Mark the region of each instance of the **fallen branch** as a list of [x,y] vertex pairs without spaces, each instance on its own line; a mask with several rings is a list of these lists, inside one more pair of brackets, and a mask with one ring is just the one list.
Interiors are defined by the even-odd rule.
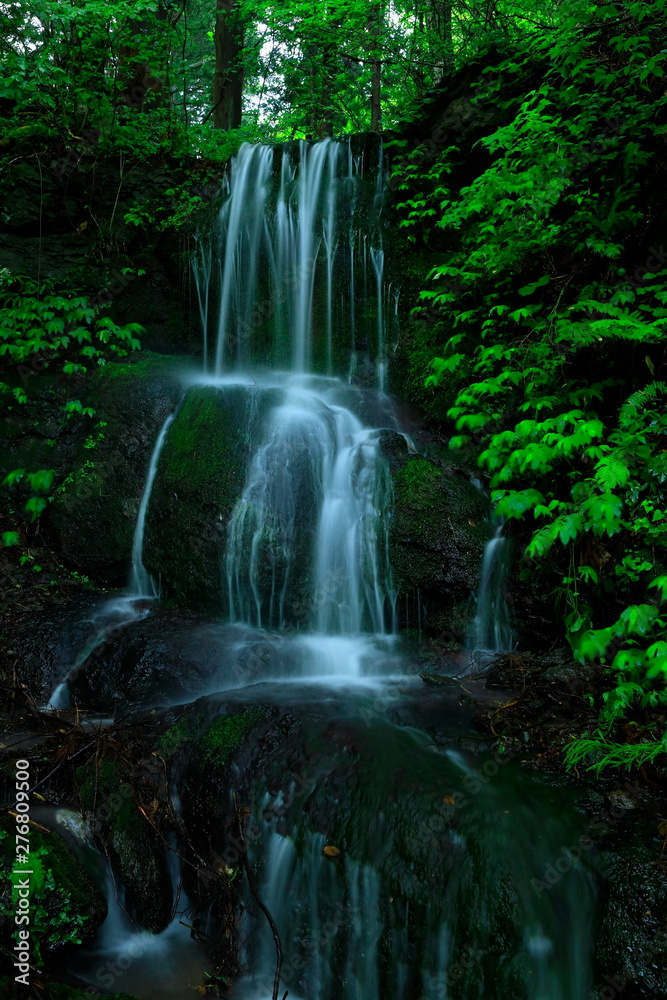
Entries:
[[[241,855],[249,886],[257,904],[267,919],[273,935],[277,957],[272,1000],[279,1000],[278,996],[283,959],[280,939],[277,927],[269,910],[260,897],[257,890],[249,863],[243,829],[243,825],[240,812],[236,806],[236,798],[234,797],[236,816],[241,847]],[[286,1000],[289,991],[286,991],[282,1000]]]

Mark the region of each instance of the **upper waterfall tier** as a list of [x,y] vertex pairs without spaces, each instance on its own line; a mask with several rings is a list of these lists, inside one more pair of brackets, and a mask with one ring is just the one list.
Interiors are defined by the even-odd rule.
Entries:
[[244,145],[233,160],[226,180],[222,206],[210,233],[200,234],[195,269],[204,339],[204,368],[215,375],[256,362],[294,371],[347,375],[360,363],[365,363],[376,386],[384,389],[388,335],[387,320],[396,314],[397,294],[385,285],[381,217],[384,184],[382,146],[378,143],[356,155],[352,143],[328,139],[312,145],[304,141],[280,147]]

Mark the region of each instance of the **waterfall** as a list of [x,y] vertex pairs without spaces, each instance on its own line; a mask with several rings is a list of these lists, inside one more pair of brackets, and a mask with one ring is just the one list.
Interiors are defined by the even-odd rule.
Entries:
[[330,445],[326,415],[316,406],[317,400],[295,390],[288,394],[284,404],[273,409],[269,417],[264,441],[252,457],[243,494],[233,512],[228,527],[228,542],[225,563],[231,620],[259,627],[285,627],[285,602],[294,578],[302,533],[306,533],[320,487],[324,456]]
[[376,277],[377,313],[378,343],[377,352],[378,381],[380,390],[384,391],[386,382],[386,368],[384,326],[383,293],[384,267],[384,251],[380,249],[371,249],[371,258]]
[[468,643],[473,664],[477,669],[486,666],[496,655],[511,651],[513,647],[513,637],[506,593],[510,562],[510,542],[503,534],[504,520],[495,520],[491,523],[494,530],[493,536],[486,544],[483,559],[479,586],[476,603],[476,611]]
[[[217,298],[217,322],[212,370],[214,376],[255,363],[286,367],[295,373],[333,373],[345,374],[349,354],[340,350],[340,337],[347,330],[351,351],[356,351],[355,269],[363,269],[363,285],[366,289],[369,251],[375,268],[377,325],[364,350],[376,366],[376,385],[383,390],[386,377],[384,287],[384,254],[380,229],[382,208],[382,178],[373,184],[363,178],[362,158],[353,156],[351,144],[328,139],[313,144],[303,141],[278,147],[243,145],[231,165],[225,196],[215,226],[212,246],[205,248],[200,238],[194,266],[204,341],[205,371],[208,367],[209,327],[214,308],[208,300]],[[364,242],[361,255],[354,253],[357,240]],[[351,248],[347,263],[345,247]]]
[[236,330],[236,361],[241,362],[245,356],[245,338],[252,329],[252,308],[257,275],[260,240],[264,232],[265,207],[272,167],[273,155],[272,148],[245,144],[232,162],[230,194],[221,211],[220,239],[224,242],[223,264],[220,277],[220,293],[214,373],[220,374],[230,347],[226,342],[233,325]]
[[[232,164],[211,244],[200,238],[194,263],[203,336],[204,371],[194,380],[192,462],[181,475],[193,494],[206,491],[205,534],[191,565],[212,553],[213,575],[206,577],[226,601],[228,619],[211,656],[211,688],[176,725],[186,734],[183,755],[171,759],[172,811],[183,830],[194,817],[201,839],[181,845],[208,910],[211,942],[238,935],[243,973],[233,983],[210,977],[238,1000],[267,1000],[276,969],[275,940],[265,912],[276,922],[283,960],[280,994],[299,1000],[462,1000],[586,1000],[590,993],[592,882],[578,843],[579,832],[530,778],[513,773],[507,752],[493,758],[465,750],[469,729],[458,731],[451,687],[424,694],[416,677],[406,678],[402,651],[395,652],[396,598],[389,556],[392,484],[381,431],[397,427],[387,396],[387,347],[397,344],[398,289],[388,284],[380,223],[383,196],[382,147],[378,173],[368,181],[351,145],[330,140],[275,148],[244,145]],[[162,934],[149,935],[129,922],[109,868],[106,885],[109,915],[80,970],[91,981],[108,956],[133,956],[123,987],[180,1000],[200,977],[175,855],[171,855],[172,889],[181,912]],[[145,613],[159,591],[143,563],[147,518],[163,449],[184,409],[165,420],[152,451],[134,537],[129,595],[103,616],[52,701],[65,700],[69,685],[92,652],[115,629]],[[480,665],[513,645],[505,595],[510,550],[500,522],[493,522],[494,535],[486,546],[469,647]],[[236,435],[243,445],[202,456],[197,443],[206,435]],[[247,850],[249,882],[233,920],[229,901],[244,875],[238,852]],[[422,594],[417,588],[415,626],[422,638]],[[196,796],[211,771],[213,799]],[[213,476],[226,462],[232,487]],[[550,869],[563,875],[547,885],[538,878]],[[225,917],[218,918],[213,903],[219,889]],[[212,868],[198,855],[200,841],[210,852]],[[245,829],[240,845],[233,829]]]
[[315,625],[318,631],[345,635],[361,633],[365,627],[378,634],[386,632],[386,603],[394,604],[388,562],[388,532],[386,499],[392,494],[388,469],[379,452],[376,432],[365,429],[349,410],[339,408],[334,411],[335,448],[330,449],[325,466],[323,495],[316,547]]
[[161,453],[165,443],[169,429],[175,418],[175,413],[167,418],[162,427],[152,453],[134,534],[132,553],[132,566],[129,587],[131,597],[158,597],[158,591],[155,582],[145,568],[142,561],[143,553],[146,518],[148,507]]
[[[311,637],[389,636],[394,632],[394,595],[388,556],[388,530],[392,492],[388,465],[381,451],[379,430],[394,423],[388,402],[380,404],[386,422],[372,427],[341,396],[342,378],[353,370],[360,345],[367,363],[374,364],[376,389],[385,390],[385,261],[378,229],[382,207],[382,180],[363,178],[363,157],[354,157],[352,145],[328,139],[313,145],[303,141],[276,148],[244,145],[231,165],[225,197],[214,228],[216,244],[208,254],[200,241],[195,261],[205,356],[208,352],[208,328],[213,312],[207,299],[217,296],[218,315],[213,372],[203,376],[224,391],[221,381],[260,363],[272,367],[274,374],[252,368],[258,395],[270,387],[281,392],[253,431],[244,489],[228,520],[222,578],[230,622],[256,629],[281,630],[297,627]],[[375,274],[376,321],[365,344],[359,345],[355,308],[355,288],[365,283],[369,254]],[[350,675],[350,664],[364,662],[365,650],[328,642],[322,661],[330,661],[332,649],[341,652],[341,674]],[[142,519],[137,531],[135,562],[140,567]],[[340,343],[339,331],[349,331],[349,350]],[[355,255],[356,240],[363,240],[363,255]]]
[[335,388],[310,388],[301,378],[290,378],[283,404],[273,408],[267,420],[264,439],[251,458],[244,491],[229,520],[225,572],[231,621],[258,627],[283,628],[289,625],[289,608],[308,602],[311,631],[323,634],[354,636],[367,632],[381,635],[393,630],[393,592],[388,557],[388,518],[391,489],[388,467],[380,452],[378,431],[364,426],[351,410],[334,402]]

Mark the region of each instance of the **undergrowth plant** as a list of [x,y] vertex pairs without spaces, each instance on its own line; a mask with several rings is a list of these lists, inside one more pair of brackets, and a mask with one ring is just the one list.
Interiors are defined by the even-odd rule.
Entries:
[[[134,322],[119,327],[110,317],[101,315],[99,306],[91,305],[84,295],[60,289],[52,279],[38,281],[23,275],[14,275],[5,268],[0,271],[0,409],[7,415],[17,407],[29,406],[36,375],[55,375],[67,386],[74,377],[84,375],[90,366],[101,367],[114,358],[122,358],[141,347],[137,336],[143,328]],[[3,484],[24,494],[23,517],[29,524],[38,521],[50,502],[55,470],[38,470],[31,473],[22,468],[10,471],[3,479]],[[75,398],[67,398],[61,407],[62,423],[78,418],[91,419],[95,411]],[[25,534],[19,526],[12,525],[1,533],[2,548],[21,547]],[[21,565],[28,565],[38,573],[41,569],[26,548],[20,558]],[[85,446],[93,447],[97,440],[91,437]]]
[[[586,759],[596,767],[637,765],[664,753],[667,712],[667,611],[661,609],[667,594],[667,377],[664,366],[667,335],[667,255],[651,222],[667,205],[649,201],[661,195],[665,183],[664,136],[667,108],[663,76],[667,53],[666,2],[624,4],[622,19],[618,7],[571,0],[558,8],[564,17],[552,33],[528,35],[522,49],[500,64],[480,92],[480,101],[497,99],[512,77],[541,67],[541,83],[524,99],[511,121],[482,140],[489,155],[488,166],[461,188],[451,180],[459,151],[450,147],[428,160],[420,151],[398,162],[394,176],[403,228],[415,243],[437,244],[441,251],[418,310],[435,320],[429,335],[435,357],[427,384],[446,389],[453,403],[447,412],[456,427],[449,446],[470,451],[488,475],[498,515],[515,522],[524,541],[523,576],[548,587],[557,603],[563,628],[577,661],[604,664],[611,682],[601,704],[598,735],[573,741],[566,756],[570,765]],[[636,740],[629,744],[619,728],[626,720],[638,723]]]

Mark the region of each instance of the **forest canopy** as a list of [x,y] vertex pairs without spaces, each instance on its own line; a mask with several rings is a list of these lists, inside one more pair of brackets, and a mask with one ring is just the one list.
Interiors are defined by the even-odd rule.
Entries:
[[29,2],[0,3],[2,26],[0,101],[4,142],[26,137],[75,137],[86,129],[100,129],[104,141],[162,146],[188,135],[195,146],[205,142],[200,126],[210,123],[222,129],[242,129],[245,137],[265,140],[313,137],[386,128],[405,116],[450,69],[479,50],[551,29],[562,7],[530,3],[479,2],[331,0],[327,3],[298,1],[291,4],[243,0],[197,0],[167,2],[90,0]]

